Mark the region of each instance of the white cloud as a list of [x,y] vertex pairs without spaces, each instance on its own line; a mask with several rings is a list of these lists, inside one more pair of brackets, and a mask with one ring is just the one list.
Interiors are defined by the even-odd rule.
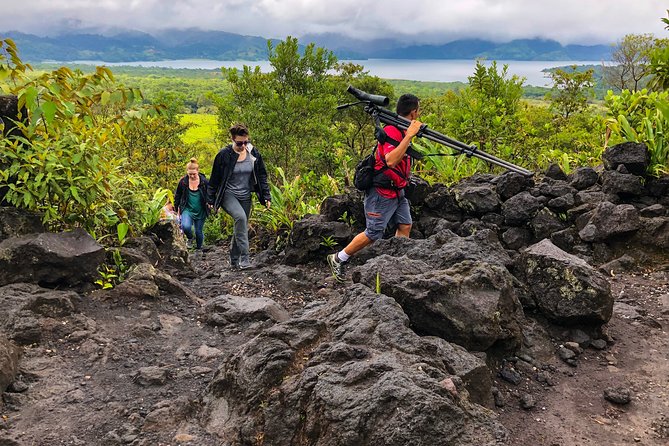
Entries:
[[84,27],[121,27],[148,31],[169,27],[213,29],[243,34],[282,38],[288,35],[298,36],[306,33],[331,32],[362,38],[402,37],[414,42],[442,43],[459,38],[481,38],[503,41],[519,38],[543,37],[557,40],[563,43],[611,43],[630,33],[652,33],[664,37],[668,36],[660,19],[667,16],[667,0],[641,0],[631,5],[628,0],[562,0],[558,2],[541,0],[386,0],[382,2],[369,0],[68,0],[34,0],[24,3],[5,0],[0,18],[0,31],[16,30],[44,34],[55,34],[63,28]]

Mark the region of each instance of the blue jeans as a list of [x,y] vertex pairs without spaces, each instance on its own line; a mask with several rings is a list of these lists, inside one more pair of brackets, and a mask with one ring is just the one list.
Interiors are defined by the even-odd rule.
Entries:
[[195,233],[196,248],[200,249],[202,246],[204,238],[203,227],[204,227],[205,219],[193,219],[190,213],[186,209],[181,215],[181,227],[187,238],[190,242],[193,238],[193,228]]
[[231,243],[230,258],[231,265],[248,264],[249,260],[248,222],[252,204],[251,197],[245,200],[240,200],[233,195],[230,191],[225,191],[222,204],[224,209],[234,220],[234,231]]

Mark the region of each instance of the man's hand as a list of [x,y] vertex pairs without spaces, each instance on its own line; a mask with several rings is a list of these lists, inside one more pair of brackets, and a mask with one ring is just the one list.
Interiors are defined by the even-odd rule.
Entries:
[[266,201],[265,205],[267,209],[270,209],[271,205],[271,201]]
[[422,122],[416,120],[412,120],[410,125],[407,129],[406,132],[406,136],[413,138],[420,130],[423,124]]

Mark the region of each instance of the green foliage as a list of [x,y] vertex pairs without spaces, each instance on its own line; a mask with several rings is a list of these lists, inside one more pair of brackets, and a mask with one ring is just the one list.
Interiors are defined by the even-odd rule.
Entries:
[[[459,155],[453,149],[452,153],[445,156],[429,156],[418,162],[414,168],[416,174],[430,182],[435,183],[452,184],[464,178],[471,176],[479,170],[483,170],[488,169],[484,161],[474,157],[469,158],[464,155]],[[444,147],[436,143],[426,140],[420,140],[413,143],[416,148],[421,152],[430,154],[439,153],[444,153]],[[445,153],[449,153],[450,149],[446,149]]]
[[644,89],[633,93],[625,89],[620,95],[614,95],[611,91],[605,100],[609,110],[607,124],[611,134],[610,143],[614,144],[623,141],[645,143],[651,155],[651,160],[648,173],[656,175],[669,173],[669,144],[665,133],[669,127],[669,92],[650,92]]
[[102,288],[100,289],[110,289],[125,280],[130,269],[123,259],[119,249],[114,249],[111,251],[113,264],[106,263],[101,266],[98,270],[100,278],[94,282]]
[[220,211],[215,214],[212,214],[206,219],[203,231],[204,233],[204,240],[206,244],[210,245],[231,237],[234,231],[234,221],[226,212]]
[[549,73],[553,83],[552,91],[547,95],[552,110],[556,112],[566,119],[575,113],[581,112],[586,110],[588,106],[588,99],[592,96],[593,78],[594,70],[578,71],[574,64],[569,71],[557,68]]
[[333,248],[338,244],[335,239],[331,236],[323,236],[320,245],[329,248]]
[[[154,67],[130,66],[113,66],[114,77],[120,85],[141,90],[147,103],[155,103],[163,92],[168,92],[178,95],[182,100],[182,113],[215,113],[212,96],[222,96],[229,93],[229,87],[223,77],[220,69],[211,70],[201,69],[177,69]],[[95,71],[95,66],[69,63],[65,65],[74,70],[78,70],[87,74]],[[39,63],[33,65],[36,71],[51,71],[61,66],[51,63]]]
[[344,211],[342,215],[338,220],[343,222],[347,224],[348,226],[352,227],[354,226],[356,222],[355,218],[351,215],[348,214],[348,211]]
[[580,166],[593,166],[601,163],[601,156],[604,146],[604,123],[603,118],[585,111],[571,115],[567,118],[554,114],[548,106],[526,104],[519,116],[519,123],[522,130],[518,144],[522,151],[530,156],[532,169],[543,170],[551,164],[556,163],[567,173]]
[[112,150],[125,157],[127,169],[142,176],[149,178],[158,186],[164,188],[173,188],[178,180],[185,172],[186,162],[194,155],[190,146],[181,142],[181,137],[189,128],[188,124],[182,124],[179,119],[180,105],[182,101],[178,95],[171,93],[161,93],[157,99],[157,103],[163,113],[152,116],[146,117],[125,129],[122,139],[111,145]]
[[179,122],[183,125],[188,127],[181,137],[181,141],[190,149],[191,156],[195,156],[198,160],[200,167],[200,172],[210,177],[210,172],[213,165],[213,160],[221,145],[220,140],[220,133],[216,115],[208,114],[185,114],[179,116]]
[[313,171],[303,175],[297,175],[292,180],[288,179],[282,168],[276,167],[276,176],[279,180],[279,184],[271,184],[271,209],[265,209],[259,203],[252,220],[259,223],[273,232],[278,233],[284,230],[291,230],[295,221],[299,220],[308,214],[315,214],[319,212],[320,204],[324,197],[334,195],[339,192],[336,180],[327,175],[317,176]]
[[336,68],[336,58],[332,53],[309,44],[300,55],[297,39],[290,37],[274,46],[268,41],[268,58],[273,70],[269,73],[262,73],[258,67],[245,66],[241,73],[234,69],[223,70],[231,88],[230,95],[218,101],[220,128],[227,129],[233,122],[242,122],[248,125],[255,145],[259,147],[268,163],[282,167],[285,172],[291,176],[297,174],[301,167],[311,170],[323,171],[334,166],[331,148],[334,132],[331,123],[337,105],[328,73]]
[[127,224],[129,233],[137,233],[154,220],[152,182],[130,170],[133,164],[117,152],[117,148],[127,143],[125,136],[144,127],[144,123],[160,116],[159,108],[136,106],[143,98],[137,89],[126,89],[116,84],[110,69],[99,67],[89,75],[63,67],[51,72],[35,75],[30,66],[22,63],[14,43],[9,39],[0,41],[0,88],[4,93],[16,95],[22,112],[18,125],[21,135],[0,140],[0,152],[4,153],[0,165],[0,186],[9,187],[6,199],[12,205],[42,212],[44,223],[55,229],[80,225],[98,239],[112,233],[121,234],[116,228],[119,223]]
[[[669,89],[669,41],[666,39],[662,39],[651,52],[650,57],[650,63],[648,68],[648,72],[651,77],[649,84],[650,88],[660,91]],[[666,24],[665,29],[669,30],[669,17],[660,19]],[[667,15],[669,16],[669,10],[667,10]]]
[[[423,101],[424,114],[421,119],[435,129],[439,129],[448,135],[467,144],[475,143],[478,147],[491,154],[515,163],[521,163],[526,159],[524,154],[514,149],[517,136],[519,135],[518,117],[523,79],[516,76],[508,77],[508,67],[505,65],[500,72],[495,61],[487,69],[481,62],[477,61],[475,72],[469,79],[470,87],[453,92],[449,92],[440,99]],[[492,169],[491,164],[487,169]]]

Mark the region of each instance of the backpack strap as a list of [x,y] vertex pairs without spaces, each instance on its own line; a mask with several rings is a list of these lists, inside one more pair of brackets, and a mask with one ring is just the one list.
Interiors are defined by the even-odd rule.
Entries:
[[[397,147],[400,143],[400,142],[388,136],[383,127],[381,127],[378,115],[375,119],[375,136],[378,142],[382,144],[388,142]],[[410,144],[405,153],[415,160],[420,160],[424,158],[424,155],[419,152]]]

